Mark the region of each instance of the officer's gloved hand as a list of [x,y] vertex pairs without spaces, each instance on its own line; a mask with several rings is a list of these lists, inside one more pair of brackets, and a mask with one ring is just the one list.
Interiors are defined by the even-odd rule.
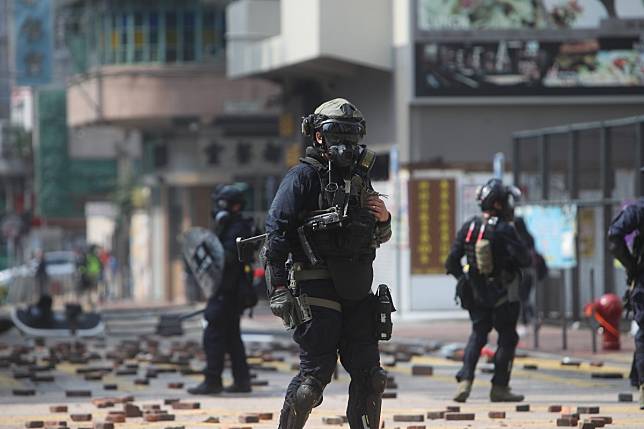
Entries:
[[270,298],[270,308],[273,314],[281,318],[285,321],[289,320],[294,306],[295,305],[294,298],[286,287],[281,287],[274,290]]

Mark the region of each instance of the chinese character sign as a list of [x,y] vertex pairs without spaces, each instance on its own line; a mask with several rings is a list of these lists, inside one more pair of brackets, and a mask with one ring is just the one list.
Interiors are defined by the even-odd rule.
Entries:
[[445,272],[444,262],[448,255],[455,232],[455,181],[451,179],[418,179],[409,181],[408,191],[409,195],[409,218],[411,258],[411,266],[412,274],[441,274]]
[[14,0],[14,25],[16,84],[20,86],[33,86],[46,84],[50,82],[52,77],[52,63],[53,35],[51,9],[53,2],[46,0]]

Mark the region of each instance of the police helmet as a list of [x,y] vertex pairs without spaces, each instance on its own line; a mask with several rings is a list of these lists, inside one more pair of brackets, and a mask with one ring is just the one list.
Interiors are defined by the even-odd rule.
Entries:
[[245,199],[242,191],[238,188],[232,185],[225,185],[213,191],[212,197],[214,205],[217,209],[229,210],[232,206],[236,204],[240,204],[242,210],[245,205]]
[[508,195],[509,193],[507,187],[503,185],[501,179],[491,179],[478,189],[477,192],[476,198],[482,211],[494,210],[494,204],[498,202],[505,206],[507,202]]
[[335,98],[322,104],[315,109],[314,113],[303,118],[302,125],[302,134],[313,138],[317,130],[323,135],[325,143],[329,146],[342,143],[349,143],[356,144],[363,138],[366,133],[366,123],[362,114],[355,105],[343,98]]

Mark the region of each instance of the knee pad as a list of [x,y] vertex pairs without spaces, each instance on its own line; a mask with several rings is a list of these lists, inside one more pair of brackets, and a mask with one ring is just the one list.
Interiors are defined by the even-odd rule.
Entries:
[[381,367],[375,367],[370,370],[369,377],[370,386],[373,393],[380,395],[383,393],[386,387],[387,379],[387,372]]
[[322,402],[322,395],[324,386],[320,381],[313,377],[307,376],[301,383],[294,396],[293,406],[297,413],[308,414],[311,410]]

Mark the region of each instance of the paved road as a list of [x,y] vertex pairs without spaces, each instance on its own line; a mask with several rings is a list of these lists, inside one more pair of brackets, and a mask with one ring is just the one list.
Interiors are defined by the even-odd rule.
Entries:
[[[14,372],[29,368],[13,364],[0,369],[0,428],[23,428],[29,420],[66,421],[70,428],[92,427],[91,423],[71,422],[69,413],[91,412],[94,422],[104,421],[109,411],[122,409],[120,403],[111,408],[99,409],[90,403],[90,398],[65,398],[65,390],[84,389],[92,391],[92,398],[134,396],[136,405],[159,404],[177,417],[175,422],[144,423],[141,418],[131,418],[115,427],[127,429],[141,427],[152,428],[182,427],[189,428],[230,428],[238,425],[238,415],[247,412],[274,412],[273,420],[247,426],[259,429],[278,426],[276,421],[286,385],[295,372],[293,365],[296,361],[288,336],[276,335],[274,329],[260,332],[257,321],[245,324],[247,345],[257,380],[267,382],[267,386],[256,386],[251,396],[227,395],[216,397],[191,397],[183,389],[170,389],[167,383],[182,382],[187,386],[199,382],[199,375],[182,375],[177,372],[161,372],[165,368],[186,368],[185,363],[189,358],[192,369],[200,368],[198,323],[192,325],[187,336],[177,339],[162,339],[157,347],[154,341],[148,342],[135,333],[149,331],[156,319],[152,313],[136,318],[130,313],[122,313],[112,325],[113,334],[104,340],[87,340],[84,355],[99,358],[84,364],[60,361],[54,369],[38,373],[54,375],[53,382],[39,382],[14,378]],[[635,403],[621,403],[616,400],[619,392],[633,392],[625,379],[593,379],[590,374],[614,372],[625,377],[629,367],[629,353],[602,355],[603,367],[590,366],[590,359],[582,358],[580,366],[561,366],[561,356],[531,352],[516,360],[512,386],[515,391],[525,394],[532,411],[525,413],[515,412],[515,404],[490,404],[488,398],[490,364],[481,362],[471,401],[461,406],[461,411],[475,413],[474,422],[426,421],[422,423],[393,422],[394,414],[424,414],[457,405],[450,400],[455,387],[454,376],[459,364],[444,357],[440,351],[428,346],[431,331],[441,325],[428,325],[419,346],[414,346],[413,338],[406,336],[404,345],[395,353],[383,353],[383,363],[396,364],[386,367],[399,387],[387,390],[397,392],[397,399],[384,399],[383,410],[385,426],[405,428],[412,425],[425,425],[429,428],[502,428],[553,428],[560,413],[547,412],[549,405],[562,405],[565,412],[575,412],[578,406],[600,406],[600,415],[612,416],[614,428],[644,428],[644,412],[640,412]],[[343,415],[347,397],[348,375],[341,369],[337,378],[326,390],[323,404],[314,410],[307,427],[323,427],[322,417]],[[43,346],[36,346],[13,331],[0,337],[0,362],[5,362],[12,351],[20,351],[23,359],[38,358],[38,364],[58,342],[48,342]],[[138,364],[136,375],[117,376],[113,370],[107,373],[101,381],[87,381],[78,371],[88,367],[114,367],[114,354],[123,353],[128,349],[138,348],[139,353],[115,366],[121,369]],[[200,410],[174,410],[162,402],[170,398],[200,402]],[[427,365],[433,367],[433,376],[411,376],[412,366]],[[135,384],[135,380],[143,378],[150,369],[158,371],[156,378],[149,378],[148,386]],[[49,405],[69,404],[68,413],[49,414]],[[13,396],[12,389],[33,388],[36,396]],[[490,410],[506,412],[506,419],[490,419],[487,414]],[[103,390],[103,384],[118,384],[118,391]],[[203,423],[210,416],[220,418],[220,424]],[[158,356],[164,356],[173,363],[162,363]],[[391,345],[385,344],[382,349],[394,351]],[[22,350],[16,348],[25,345],[34,347]],[[444,333],[437,333],[436,337],[443,337]]]

